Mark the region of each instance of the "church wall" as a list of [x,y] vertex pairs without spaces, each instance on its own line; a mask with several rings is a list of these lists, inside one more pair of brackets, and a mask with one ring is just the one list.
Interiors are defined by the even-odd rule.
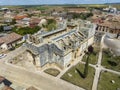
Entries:
[[88,46],[92,45],[94,42],[94,36],[92,36],[92,37],[88,39]]
[[72,52],[71,52],[65,56],[64,57],[64,65],[65,67],[69,64],[72,59]]

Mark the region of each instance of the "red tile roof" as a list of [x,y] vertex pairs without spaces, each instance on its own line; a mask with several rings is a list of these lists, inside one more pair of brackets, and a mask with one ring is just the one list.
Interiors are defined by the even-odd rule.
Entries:
[[4,43],[4,42],[0,37],[0,45]]
[[17,15],[19,16],[15,16],[14,19],[19,20],[23,19],[24,18],[28,17],[28,15]]
[[36,18],[32,18],[30,21],[30,23],[39,23],[41,20],[42,19]]
[[9,44],[18,40],[22,39],[22,36],[18,34],[14,33],[10,33],[12,34],[9,34],[3,37],[0,37],[0,44],[4,43]]

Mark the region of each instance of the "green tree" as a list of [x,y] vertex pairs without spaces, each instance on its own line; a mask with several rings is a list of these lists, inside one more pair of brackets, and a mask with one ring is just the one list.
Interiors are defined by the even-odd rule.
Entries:
[[31,14],[27,13],[28,17],[31,17],[35,15],[33,14]]
[[89,64],[89,53],[86,58],[86,62],[84,72],[84,76],[83,74],[84,78],[86,78],[88,74]]
[[48,31],[55,30],[56,28],[56,20],[52,19],[47,19],[47,25],[43,25],[43,27],[47,28]]
[[18,28],[16,27],[13,28],[13,32],[15,32],[21,35],[32,34],[36,33],[37,32],[41,29],[41,28],[37,26],[33,28],[27,27]]
[[24,11],[28,11],[28,9],[24,9]]
[[89,57],[91,54],[92,52],[93,54],[93,50],[94,50],[92,46],[89,46],[88,48],[88,52],[85,54],[87,54],[85,67],[84,72],[84,78],[86,78],[88,74],[89,64]]
[[0,32],[4,31],[3,30],[3,26],[0,26]]
[[52,23],[56,24],[56,20],[52,19],[47,19],[47,21],[48,25]]
[[79,18],[85,20],[90,17],[94,15],[91,13],[83,13],[77,14],[79,13],[73,13],[72,16],[73,14],[73,19]]
[[11,20],[13,21],[9,24],[13,25],[16,24],[16,20],[14,19]]
[[55,30],[56,29],[56,25],[53,23],[49,24],[47,27],[48,31]]

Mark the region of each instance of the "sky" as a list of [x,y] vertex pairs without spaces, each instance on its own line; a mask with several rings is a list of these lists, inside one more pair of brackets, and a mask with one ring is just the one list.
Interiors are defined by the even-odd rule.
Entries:
[[115,2],[120,2],[120,0],[0,0],[0,5],[35,5],[48,4],[96,4],[109,3],[115,3],[113,2],[117,3]]

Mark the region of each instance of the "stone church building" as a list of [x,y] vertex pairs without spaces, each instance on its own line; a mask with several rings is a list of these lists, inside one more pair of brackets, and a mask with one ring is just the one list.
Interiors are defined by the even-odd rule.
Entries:
[[31,53],[34,58],[34,62],[33,60],[34,65],[42,67],[47,64],[51,64],[55,63],[58,66],[62,68],[68,67],[70,64],[72,62],[78,57],[85,51],[86,51],[88,47],[94,43],[94,37],[96,26],[96,25],[92,23],[87,21],[78,20],[71,23],[75,24],[74,27],[75,28],[70,28],[70,24],[68,28],[68,22],[66,21],[65,20],[62,24],[61,22],[62,28],[52,31],[45,33],[39,32],[33,35],[29,35],[29,39],[28,39],[26,44],[25,45],[25,46],[30,53]]

